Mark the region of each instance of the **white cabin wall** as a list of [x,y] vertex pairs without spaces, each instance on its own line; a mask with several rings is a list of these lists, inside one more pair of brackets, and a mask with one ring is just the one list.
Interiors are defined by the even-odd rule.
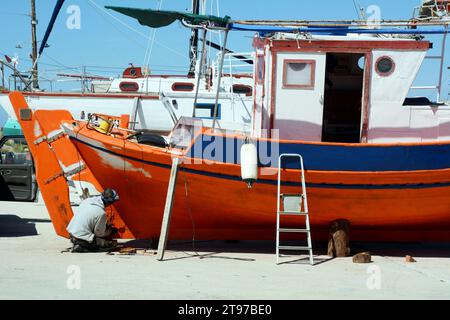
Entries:
[[[277,53],[276,71],[276,82],[272,85],[276,85],[274,124],[274,129],[278,129],[280,139],[288,139],[310,141],[322,141],[323,105],[325,81],[326,53],[299,53]],[[284,64],[285,60],[315,60],[314,88],[310,89],[288,88],[283,88]]]
[[10,102],[8,94],[0,94],[0,105],[7,114],[8,112],[9,117],[13,119],[16,119],[16,116],[13,108]]
[[[428,139],[433,135],[432,131],[436,130],[436,122],[426,115],[415,115],[412,118],[412,108],[403,105],[404,101],[408,94],[423,61],[426,55],[426,51],[415,51],[411,52],[403,51],[396,51],[374,50],[372,61],[372,75],[370,99],[370,109],[368,139],[368,143],[409,142],[422,141],[420,136],[417,135],[418,130],[423,131],[423,126],[430,127],[430,132],[423,132],[423,138]],[[395,63],[395,70],[390,76],[382,76],[377,73],[376,68],[376,61],[383,56],[387,56],[393,59]]]

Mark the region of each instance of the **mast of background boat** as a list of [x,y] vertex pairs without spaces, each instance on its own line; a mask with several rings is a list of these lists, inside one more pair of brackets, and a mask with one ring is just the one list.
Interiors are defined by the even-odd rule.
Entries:
[[38,64],[37,66],[38,54],[37,44],[36,31],[37,22],[36,15],[36,11],[35,0],[31,0],[31,20],[32,42],[32,58],[33,62],[32,77],[32,87],[33,89],[37,89],[39,88],[38,77]]
[[[196,106],[197,106],[199,90],[206,56],[206,46],[207,28],[203,26],[203,34],[202,39],[203,37],[202,51],[200,60],[200,64],[198,70],[197,81],[195,99],[194,97],[193,112],[193,116],[191,117],[195,118],[196,116]],[[206,5],[205,0],[202,0],[201,10],[201,14],[205,16],[206,10]],[[197,36],[199,28],[193,27],[194,26],[191,27],[193,31],[197,31]],[[195,60],[194,71],[194,75],[195,73],[196,66],[196,62]],[[200,4],[199,0],[196,1],[198,1],[199,10],[200,12]]]
[[[218,108],[219,103],[220,91],[223,69],[229,30],[229,24],[227,24],[226,28],[222,29],[225,33],[223,45],[221,49],[221,55],[220,64],[218,69],[217,84],[217,88],[215,102],[213,121],[213,125],[212,129],[214,133],[217,120]],[[202,73],[204,67],[206,54],[206,41],[207,31],[208,27],[204,25],[203,30],[203,35],[202,54],[199,69],[195,96],[193,108],[193,117],[196,118],[196,108],[197,102]],[[202,15],[206,15],[206,0],[202,0]],[[193,26],[189,26],[185,23],[183,24],[194,29],[198,29]]]
[[[189,51],[190,63],[189,76],[195,76],[195,72],[196,64],[198,56],[198,29],[192,29],[191,37],[190,42],[190,53]],[[200,12],[200,4],[199,0],[193,0],[193,14],[198,15]]]
[[206,45],[207,27],[203,28],[203,38],[202,51],[199,68],[198,69],[197,80],[196,91],[193,108],[193,116],[195,119],[196,115],[196,107],[198,99],[199,90],[204,66],[205,62],[206,52]]
[[218,108],[220,92],[222,73],[223,73],[223,69],[225,54],[227,43],[229,30],[229,26],[227,25],[225,32],[223,47],[222,46],[220,65],[218,69],[218,73],[217,88],[215,104],[214,110],[214,114],[212,131],[215,132],[215,124],[216,126]]

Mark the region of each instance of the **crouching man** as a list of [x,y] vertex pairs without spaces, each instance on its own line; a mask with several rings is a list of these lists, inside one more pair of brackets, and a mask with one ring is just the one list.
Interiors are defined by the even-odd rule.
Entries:
[[108,221],[105,209],[120,199],[116,191],[112,189],[106,189],[101,195],[83,200],[74,215],[67,228],[70,235],[70,239],[73,245],[71,252],[83,253],[84,252],[94,252],[105,251],[112,249],[116,246],[116,242],[104,239],[117,232],[114,228],[108,225]]

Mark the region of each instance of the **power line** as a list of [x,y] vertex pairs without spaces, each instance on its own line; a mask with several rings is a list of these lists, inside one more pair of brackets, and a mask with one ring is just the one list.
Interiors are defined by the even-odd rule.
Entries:
[[8,15],[23,16],[30,17],[30,15],[25,13],[9,12],[2,12],[4,11],[0,12],[0,15]]
[[65,68],[68,69],[74,69],[73,67],[69,67],[63,64],[57,60],[53,58],[46,53],[43,53],[45,57],[46,57],[54,62],[60,66]]

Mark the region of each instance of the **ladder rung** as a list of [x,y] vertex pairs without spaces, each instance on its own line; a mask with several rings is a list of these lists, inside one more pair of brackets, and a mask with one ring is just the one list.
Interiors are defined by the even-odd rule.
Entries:
[[312,247],[298,246],[278,246],[279,250],[292,250],[307,251],[312,250]]
[[304,197],[304,194],[280,194],[280,197],[284,198],[287,197]]
[[279,214],[284,215],[290,215],[305,216],[309,214],[307,212],[291,211],[280,211]]
[[279,232],[292,233],[307,233],[311,231],[308,229],[293,229],[285,228],[281,228],[280,227]]

